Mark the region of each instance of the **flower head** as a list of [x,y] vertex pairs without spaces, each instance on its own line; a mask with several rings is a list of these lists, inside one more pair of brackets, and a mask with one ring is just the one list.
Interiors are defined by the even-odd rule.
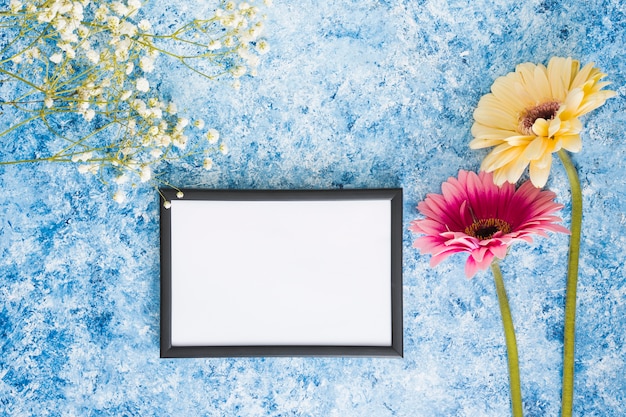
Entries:
[[567,229],[556,223],[562,220],[553,214],[564,206],[554,202],[555,193],[535,188],[529,180],[516,189],[512,183],[505,183],[500,186],[494,184],[492,174],[484,172],[477,173],[460,170],[458,178],[450,178],[442,186],[442,194],[430,194],[416,207],[427,218],[412,221],[409,230],[426,235],[416,239],[413,246],[432,255],[430,265],[435,266],[452,253],[465,252],[469,254],[465,267],[466,276],[471,279],[477,271],[487,269],[495,257],[503,260],[509,246],[520,239],[531,243],[533,234],[547,236],[546,231],[569,233]]
[[496,185],[506,182],[515,183],[528,166],[532,184],[538,187],[545,186],[551,167],[552,153],[564,149],[576,153],[583,147],[579,134],[582,128],[579,117],[599,107],[609,98],[616,94],[612,91],[601,89],[610,83],[599,81],[606,76],[590,63],[581,69],[579,62],[570,58],[553,57],[546,66],[540,64],[524,63],[517,66],[515,71],[495,80],[490,93],[482,97],[474,113],[475,122],[472,127],[473,139],[470,144],[471,149],[495,147],[482,163],[481,169],[493,173]]

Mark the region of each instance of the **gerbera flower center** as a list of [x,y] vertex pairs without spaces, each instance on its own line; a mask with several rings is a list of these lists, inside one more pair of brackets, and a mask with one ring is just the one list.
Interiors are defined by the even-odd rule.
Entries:
[[474,223],[465,229],[465,233],[480,240],[486,240],[491,238],[498,232],[505,234],[511,232],[511,225],[508,223],[500,219],[491,218],[489,219],[482,219],[474,221]]
[[553,119],[560,107],[560,103],[555,101],[540,104],[527,110],[524,115],[520,118],[519,129],[522,134],[529,135],[534,135],[532,128],[536,120],[540,118],[548,121]]

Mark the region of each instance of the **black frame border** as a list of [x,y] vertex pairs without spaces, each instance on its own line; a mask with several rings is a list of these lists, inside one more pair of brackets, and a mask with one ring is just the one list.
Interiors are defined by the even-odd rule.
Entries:
[[171,346],[171,284],[172,280],[171,261],[171,211],[162,204],[160,210],[160,256],[161,260],[160,301],[160,358],[240,357],[298,357],[302,356],[319,357],[341,357],[352,356],[375,357],[403,357],[403,311],[402,278],[402,243],[403,193],[402,188],[376,189],[298,190],[222,190],[200,189],[159,189],[161,196],[167,201],[177,200],[177,192],[182,191],[186,200],[231,201],[322,201],[345,200],[391,200],[391,240],[390,244],[391,256],[391,276],[392,342],[390,346],[303,346],[299,345],[223,346]]

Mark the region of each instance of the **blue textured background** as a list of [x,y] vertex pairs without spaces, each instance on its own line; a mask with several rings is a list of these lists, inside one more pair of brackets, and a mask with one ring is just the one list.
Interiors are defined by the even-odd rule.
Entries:
[[[239,91],[169,70],[163,60],[159,62],[162,92],[174,95],[180,108],[218,128],[232,151],[216,159],[216,168],[209,172],[178,164],[167,176],[177,186],[248,188],[404,187],[405,193],[405,229],[417,213],[414,206],[430,192],[439,192],[441,183],[461,168],[476,170],[486,152],[468,150],[473,109],[496,77],[511,72],[520,61],[545,62],[555,54],[595,62],[609,77],[618,96],[584,118],[583,151],[574,156],[584,188],[584,219],[577,330],[575,411],[578,416],[623,416],[626,411],[626,315],[626,254],[625,80],[626,8],[620,0],[589,0],[585,2],[488,0],[277,1],[268,12],[266,36],[272,47],[255,78],[245,78]],[[117,205],[97,179],[79,174],[73,166],[41,164],[0,167],[0,411],[3,415],[112,416],[504,416],[510,413],[504,339],[491,275],[483,272],[468,282],[463,276],[463,257],[453,257],[435,269],[411,247],[413,237],[407,230],[404,240],[405,359],[325,358],[159,359],[159,199],[152,188],[137,188],[124,206]],[[528,416],[556,416],[559,411],[563,314],[567,236],[554,236],[517,246],[502,264],[518,336],[524,405]],[[188,19],[199,0],[171,1],[167,8],[158,0],[145,13],[154,22]],[[548,185],[565,205],[570,198],[563,168],[556,162]],[[11,158],[6,137],[0,147],[2,159]]]

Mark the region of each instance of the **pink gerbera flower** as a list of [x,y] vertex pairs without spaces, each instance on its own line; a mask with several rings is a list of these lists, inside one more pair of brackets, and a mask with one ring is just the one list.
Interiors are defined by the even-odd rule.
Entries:
[[487,269],[495,257],[501,259],[505,257],[508,247],[517,240],[532,241],[532,234],[547,236],[547,231],[569,233],[566,228],[556,223],[563,220],[553,214],[564,206],[554,202],[555,193],[535,188],[529,180],[516,189],[514,184],[506,182],[500,186],[494,185],[492,173],[483,172],[477,173],[460,170],[458,178],[450,178],[442,186],[442,194],[429,194],[426,199],[418,204],[417,208],[426,218],[412,221],[409,230],[426,235],[416,239],[413,245],[423,253],[432,254],[430,265],[435,266],[451,254],[461,252],[469,252],[465,267],[466,276],[471,279],[478,271]]

